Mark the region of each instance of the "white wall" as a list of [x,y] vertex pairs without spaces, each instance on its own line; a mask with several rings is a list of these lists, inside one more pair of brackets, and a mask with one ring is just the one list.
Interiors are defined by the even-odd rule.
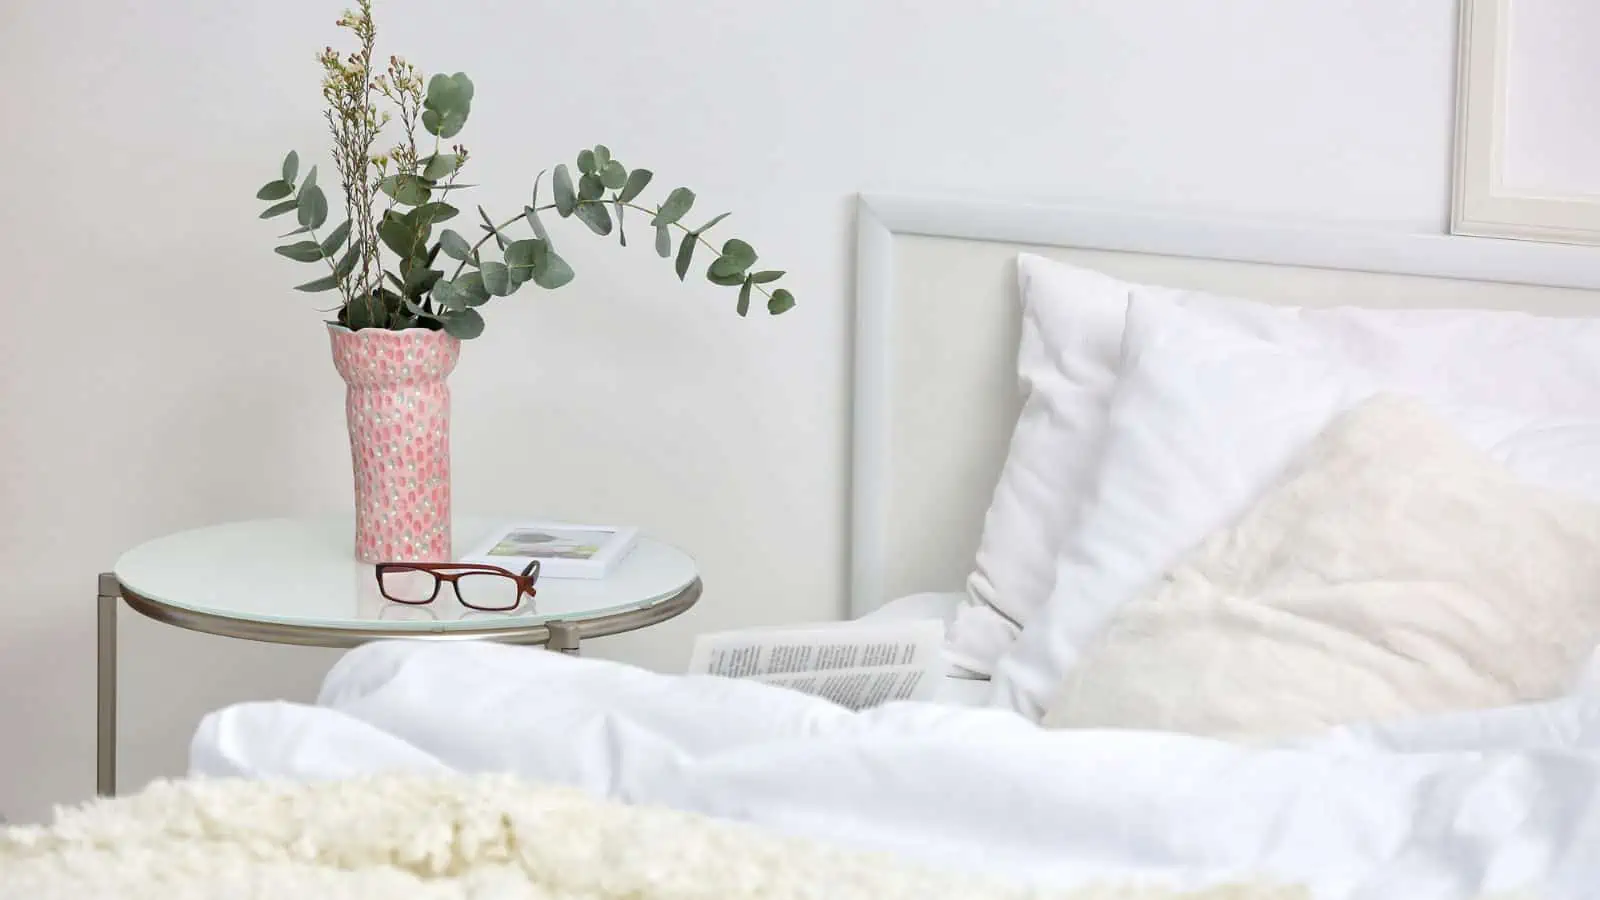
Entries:
[[[738,320],[728,290],[677,282],[645,241],[623,252],[572,226],[557,236],[580,279],[555,295],[528,290],[488,307],[489,333],[469,347],[454,378],[457,507],[636,522],[698,555],[709,590],[691,615],[645,633],[594,643],[593,652],[666,668],[681,665],[691,633],[713,627],[833,617],[843,606],[852,194],[865,189],[958,193],[1044,201],[1092,200],[1308,219],[1374,219],[1396,229],[1438,231],[1446,219],[1454,37],[1453,0],[1173,0],[537,2],[379,0],[383,52],[403,52],[429,71],[466,69],[479,87],[468,129],[478,200],[497,212],[522,204],[534,171],[603,140],[627,163],[655,169],[662,188],[689,184],[772,264],[787,269],[801,306],[785,318]],[[340,388],[311,299],[290,290],[302,272],[270,252],[274,236],[251,196],[289,148],[321,152],[314,52],[334,37],[332,2],[24,0],[0,10],[5,324],[0,329],[0,567],[8,576],[0,623],[0,810],[27,819],[93,790],[93,577],[129,545],[171,530],[233,518],[342,509],[350,501]],[[246,698],[307,698],[334,655],[182,633],[124,614],[124,788],[182,768],[186,738],[205,709]]]

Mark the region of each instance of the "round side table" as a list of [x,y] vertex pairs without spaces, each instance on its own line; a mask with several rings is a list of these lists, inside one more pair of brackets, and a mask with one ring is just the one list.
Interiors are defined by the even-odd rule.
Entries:
[[[102,795],[115,794],[117,718],[117,601],[153,619],[190,630],[271,643],[346,648],[381,639],[489,640],[577,653],[581,639],[636,630],[679,615],[698,601],[702,587],[693,558],[675,547],[644,537],[605,579],[540,578],[533,600],[505,613],[466,609],[447,589],[426,607],[392,603],[380,595],[373,565],[355,561],[351,551],[353,523],[346,519],[263,519],[204,528],[159,538],[125,553],[99,580],[97,687],[97,791]],[[504,520],[459,517],[452,525],[457,549],[474,546]]]

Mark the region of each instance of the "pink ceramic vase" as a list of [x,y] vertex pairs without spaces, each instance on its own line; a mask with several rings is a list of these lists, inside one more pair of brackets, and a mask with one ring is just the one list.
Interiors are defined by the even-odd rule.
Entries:
[[355,485],[356,526],[355,555],[361,562],[452,560],[449,437],[450,394],[446,380],[457,362],[461,342],[443,332],[416,328],[395,331],[371,328],[354,331],[332,324],[329,328],[335,367],[347,384],[346,408]]

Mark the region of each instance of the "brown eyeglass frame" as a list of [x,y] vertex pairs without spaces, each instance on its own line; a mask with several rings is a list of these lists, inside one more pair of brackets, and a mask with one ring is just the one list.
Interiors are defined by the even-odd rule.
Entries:
[[[470,609],[488,612],[503,612],[513,610],[522,605],[524,595],[531,600],[536,596],[536,584],[540,571],[540,560],[532,560],[521,574],[493,565],[469,563],[390,562],[375,564],[375,575],[381,596],[392,602],[415,606],[427,605],[436,600],[442,583],[449,582],[459,604]],[[473,604],[462,598],[458,583],[460,577],[469,574],[493,574],[513,579],[518,585],[517,603],[510,606],[487,607]],[[402,572],[407,571],[425,572],[434,576],[433,592],[424,600],[407,600],[391,596],[384,587],[384,573],[389,572]]]

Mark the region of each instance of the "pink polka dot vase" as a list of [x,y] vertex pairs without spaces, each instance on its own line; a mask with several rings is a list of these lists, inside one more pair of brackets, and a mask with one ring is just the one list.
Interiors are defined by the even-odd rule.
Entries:
[[446,380],[459,359],[460,341],[443,332],[417,328],[395,331],[371,328],[355,331],[329,324],[334,366],[347,384],[346,409],[354,476],[356,517],[355,556],[363,562],[398,561],[444,561],[452,559],[449,429],[450,395]]

